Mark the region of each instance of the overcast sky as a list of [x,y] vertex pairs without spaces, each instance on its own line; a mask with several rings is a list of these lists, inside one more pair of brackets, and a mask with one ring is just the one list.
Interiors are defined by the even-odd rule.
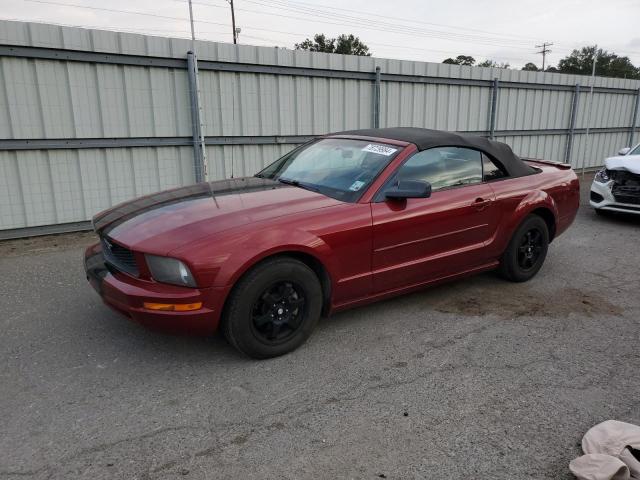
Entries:
[[[241,43],[292,48],[294,44],[315,33],[323,33],[333,36],[343,33],[352,33],[360,37],[378,57],[440,62],[447,57],[461,54],[472,55],[478,60],[490,59],[520,67],[528,62],[541,63],[541,57],[534,46],[545,41],[554,43],[547,61],[554,64],[576,47],[596,43],[602,48],[631,58],[635,65],[640,66],[640,0],[405,0],[401,1],[361,0],[235,0],[236,23],[242,30],[239,38]],[[0,0],[0,17],[6,19],[46,22],[86,27],[149,33],[155,35],[185,37],[190,35],[187,0]],[[194,0],[196,38],[228,42],[232,41],[230,7],[226,0]]]

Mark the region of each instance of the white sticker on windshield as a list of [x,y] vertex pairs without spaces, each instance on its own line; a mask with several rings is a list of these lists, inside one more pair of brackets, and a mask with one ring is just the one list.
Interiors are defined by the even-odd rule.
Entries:
[[374,144],[370,144],[365,147],[361,150],[364,151],[374,153],[386,156],[389,156],[395,153],[398,150],[384,145]]
[[355,181],[349,188],[350,191],[357,191],[362,188],[365,184],[365,182],[361,181]]

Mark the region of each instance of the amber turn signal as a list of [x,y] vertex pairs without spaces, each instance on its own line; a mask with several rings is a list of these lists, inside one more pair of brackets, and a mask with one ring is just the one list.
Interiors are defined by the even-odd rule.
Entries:
[[202,302],[191,303],[187,304],[170,304],[160,303],[144,302],[144,308],[151,310],[170,311],[191,311],[200,309],[202,306]]

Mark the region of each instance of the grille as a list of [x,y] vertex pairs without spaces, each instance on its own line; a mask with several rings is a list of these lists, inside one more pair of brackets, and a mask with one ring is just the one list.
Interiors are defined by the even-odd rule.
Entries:
[[627,195],[615,194],[614,192],[614,197],[616,201],[616,202],[629,204],[640,205],[640,195],[633,196],[631,195]]
[[625,186],[614,184],[612,191],[616,202],[632,204],[640,204],[640,186]]
[[640,205],[640,176],[627,171],[617,171],[610,171],[614,184],[612,188],[612,193],[616,201],[616,202],[629,204]]
[[106,237],[102,237],[101,241],[103,249],[103,254],[107,263],[116,269],[134,276],[139,276],[139,271],[135,259],[134,253],[130,250],[115,243]]

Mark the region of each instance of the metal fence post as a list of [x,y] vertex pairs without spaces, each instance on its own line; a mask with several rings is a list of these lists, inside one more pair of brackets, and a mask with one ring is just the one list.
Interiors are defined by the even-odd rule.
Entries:
[[629,147],[633,147],[634,143],[634,139],[635,131],[637,124],[638,112],[640,104],[640,88],[636,92],[635,102],[634,111],[633,109],[631,128],[629,135]]
[[580,89],[580,84],[576,84],[575,89],[573,94],[570,117],[570,122],[565,154],[564,162],[571,164],[571,155],[574,135],[578,104]]
[[375,71],[374,96],[373,117],[373,124],[374,128],[379,128],[380,124],[380,97],[381,75],[381,68],[378,66],[376,66]]
[[492,91],[490,108],[490,115],[489,136],[492,140],[495,135],[495,129],[497,109],[499,82],[498,78],[494,78],[492,85]]
[[197,56],[191,50],[187,54],[188,80],[189,84],[192,128],[194,166],[194,173],[196,182],[206,181],[208,177],[206,167],[206,152],[201,117],[201,112],[199,96]]

